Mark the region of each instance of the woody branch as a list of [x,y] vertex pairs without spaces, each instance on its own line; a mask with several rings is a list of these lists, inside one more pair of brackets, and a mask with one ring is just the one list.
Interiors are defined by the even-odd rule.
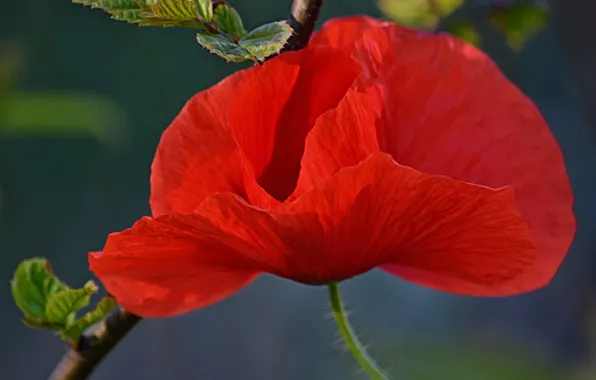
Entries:
[[292,10],[288,21],[294,32],[281,52],[299,50],[306,47],[314,30],[323,4],[323,0],[294,0],[292,4]]
[[94,371],[96,367],[104,358],[116,345],[142,318],[129,313],[122,309],[118,308],[109,314],[107,318],[95,327],[93,332],[82,335],[76,345],[70,349],[58,364],[47,380],[84,380]]

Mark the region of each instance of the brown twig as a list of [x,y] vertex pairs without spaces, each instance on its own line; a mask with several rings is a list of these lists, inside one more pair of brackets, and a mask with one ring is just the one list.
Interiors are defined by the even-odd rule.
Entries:
[[314,30],[323,4],[323,0],[293,0],[291,14],[288,21],[294,32],[280,53],[287,51],[299,50],[306,47]]
[[84,380],[94,371],[97,366],[103,359],[117,344],[142,318],[131,314],[122,309],[118,308],[109,314],[107,318],[95,327],[93,332],[82,336],[76,346],[71,348],[58,364],[48,378],[48,380]]

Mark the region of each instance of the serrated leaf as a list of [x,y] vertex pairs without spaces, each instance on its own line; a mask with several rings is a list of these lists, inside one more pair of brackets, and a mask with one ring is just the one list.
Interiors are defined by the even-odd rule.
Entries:
[[239,46],[225,36],[219,35],[207,35],[198,33],[197,36],[197,42],[212,53],[217,55],[229,62],[240,62],[253,59],[250,53],[245,49]]
[[73,322],[63,330],[61,335],[63,339],[69,339],[74,341],[90,327],[106,318],[109,313],[117,306],[115,299],[111,297],[105,297],[99,301],[95,309],[87,313],[82,317]]
[[550,17],[549,13],[546,9],[526,3],[517,3],[508,8],[494,10],[490,15],[490,22],[497,30],[503,34],[509,46],[515,50],[520,50],[526,45],[528,41],[540,31],[545,28]]
[[90,6],[90,7],[103,10],[111,15],[114,19],[122,21],[134,22],[141,19],[141,14],[150,10],[149,6],[142,2],[134,0],[73,0],[74,3]]
[[138,24],[142,26],[177,27],[197,28],[204,29],[204,26],[196,19],[195,6],[193,0],[102,0],[73,0],[73,2],[101,9],[110,14],[113,19]]
[[155,17],[165,19],[177,21],[178,20],[194,20],[196,17],[194,6],[192,0],[160,0],[159,2],[152,6],[152,10]]
[[246,30],[245,30],[240,16],[235,9],[230,6],[226,4],[219,4],[215,9],[213,19],[218,28],[225,33],[229,34],[233,36],[235,35],[239,37],[246,35]]
[[210,23],[213,19],[213,7],[212,0],[192,0],[194,3],[196,7],[196,11],[198,16],[208,23]]
[[26,320],[34,321],[47,319],[46,312],[46,305],[49,298],[54,294],[69,288],[51,273],[48,261],[42,258],[33,258],[24,261],[17,267],[11,285],[11,289],[13,297],[18,307],[24,314]]
[[470,23],[463,21],[449,23],[446,28],[446,31],[453,35],[458,37],[463,40],[475,46],[480,46],[480,36],[476,29]]
[[261,61],[268,57],[277,53],[282,49],[292,34],[292,29],[286,21],[280,21],[263,25],[251,31],[239,40],[239,45],[248,51],[252,56]]
[[436,28],[440,20],[448,16],[461,6],[465,0],[377,0],[378,7],[388,18],[400,24],[408,26],[432,29]]
[[91,295],[97,293],[98,288],[93,281],[87,282],[83,288],[77,289],[66,289],[55,293],[50,296],[46,305],[45,313],[48,321],[64,325],[69,325],[74,320],[77,311],[78,311],[89,305]]

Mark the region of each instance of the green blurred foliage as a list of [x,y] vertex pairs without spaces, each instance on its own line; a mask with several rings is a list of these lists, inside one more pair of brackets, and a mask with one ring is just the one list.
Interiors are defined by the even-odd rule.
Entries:
[[56,136],[89,136],[101,142],[113,146],[123,141],[127,120],[125,112],[114,102],[98,94],[69,91],[54,92],[36,91],[13,91],[20,69],[24,64],[23,55],[16,44],[9,48],[0,50],[0,136],[22,137],[33,136],[49,137]]
[[395,363],[397,373],[406,375],[407,379],[416,380],[542,380],[561,380],[561,374],[543,368],[537,364],[530,363],[526,360],[520,362],[513,357],[506,356],[501,352],[495,352],[487,350],[481,347],[466,347],[446,345],[439,342],[426,342],[422,344],[408,344],[397,349]]
[[479,47],[481,43],[481,39],[480,35],[474,26],[470,23],[464,20],[459,20],[447,24],[445,28],[447,32],[471,44]]
[[[442,29],[476,46],[481,46],[482,36],[470,20],[457,15],[456,11],[467,3],[463,0],[378,0],[378,5],[381,11],[390,19],[400,24],[407,26],[432,30]],[[547,26],[550,16],[549,11],[544,6],[542,2],[522,0],[495,5],[489,5],[484,17],[503,37],[511,49],[518,51],[524,48],[529,40]]]
[[529,39],[545,28],[550,18],[549,12],[544,8],[527,3],[516,3],[509,7],[493,10],[490,14],[490,22],[505,38],[508,45],[513,49],[518,51],[524,48]]
[[70,136],[87,135],[95,138],[100,142],[112,145],[118,143],[122,137],[122,129],[125,123],[125,116],[123,110],[112,101],[96,94],[92,94],[69,92],[23,92],[6,94],[0,100],[0,135],[7,135],[24,137],[30,135],[47,137],[58,136]]
[[402,25],[413,27],[432,29],[436,28],[441,20],[452,13],[463,4],[464,0],[378,0],[378,5],[381,10],[386,16]]

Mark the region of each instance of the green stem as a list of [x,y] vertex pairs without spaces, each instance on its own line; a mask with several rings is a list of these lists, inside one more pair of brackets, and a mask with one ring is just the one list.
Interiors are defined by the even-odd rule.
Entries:
[[335,282],[328,285],[331,304],[334,318],[338,327],[340,333],[347,346],[358,363],[364,372],[368,375],[371,380],[390,380],[390,377],[384,373],[383,369],[376,363],[374,359],[369,356],[365,348],[356,336],[350,324],[344,311],[338,286]]

